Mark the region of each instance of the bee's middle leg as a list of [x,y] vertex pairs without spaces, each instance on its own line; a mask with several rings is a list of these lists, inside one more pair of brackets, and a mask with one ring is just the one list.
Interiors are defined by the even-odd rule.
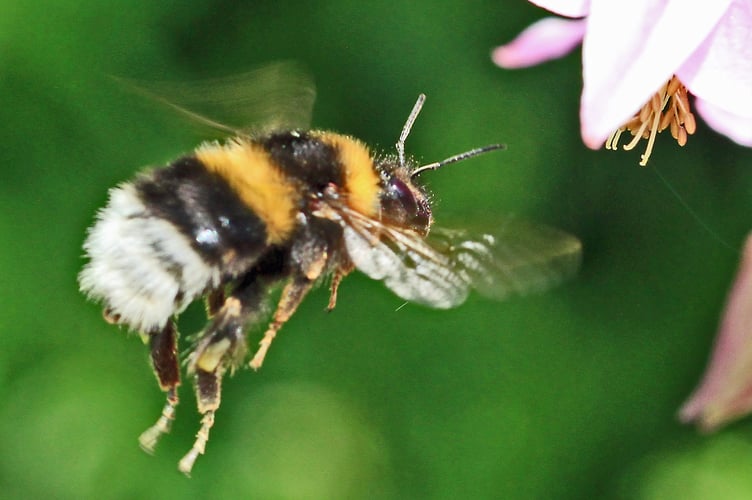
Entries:
[[188,476],[198,456],[204,453],[210,430],[214,423],[215,413],[220,406],[222,377],[228,368],[232,370],[241,363],[247,349],[245,334],[248,324],[260,307],[264,290],[260,283],[253,283],[248,286],[236,291],[225,299],[220,308],[210,308],[214,314],[209,324],[198,340],[195,347],[188,360],[188,372],[194,374],[195,387],[199,412],[202,416],[201,426],[192,447],[179,463],[179,470]]

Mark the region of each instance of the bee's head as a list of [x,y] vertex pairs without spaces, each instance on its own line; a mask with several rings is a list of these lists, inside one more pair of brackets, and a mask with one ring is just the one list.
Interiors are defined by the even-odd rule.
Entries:
[[464,152],[436,162],[417,167],[409,168],[406,161],[404,144],[417,117],[420,112],[425,101],[425,94],[420,94],[404,126],[396,144],[397,154],[396,161],[390,159],[377,166],[382,175],[383,188],[380,199],[381,217],[392,224],[412,230],[424,235],[428,233],[432,220],[431,208],[427,194],[412,181],[420,174],[428,170],[435,170],[446,165],[479,155],[493,150],[504,149],[504,145],[494,144]]

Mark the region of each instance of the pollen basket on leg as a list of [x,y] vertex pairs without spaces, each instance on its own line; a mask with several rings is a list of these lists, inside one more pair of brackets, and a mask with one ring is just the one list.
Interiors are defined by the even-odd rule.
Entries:
[[266,151],[259,145],[243,139],[236,139],[224,145],[212,144],[205,145],[196,150],[196,156],[206,167],[211,172],[215,173],[225,179],[242,200],[266,225],[267,243],[276,244],[284,242],[293,231],[299,195],[293,182],[272,163]]
[[347,193],[349,206],[363,215],[372,216],[377,215],[379,204],[379,197],[381,189],[379,176],[374,167],[373,159],[366,145],[354,138],[347,136],[328,132],[320,133],[320,139],[335,148],[344,171],[345,189]]

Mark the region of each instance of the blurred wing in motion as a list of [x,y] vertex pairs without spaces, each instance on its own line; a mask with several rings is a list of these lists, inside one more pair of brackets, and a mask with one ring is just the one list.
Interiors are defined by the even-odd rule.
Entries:
[[232,134],[240,134],[256,129],[267,130],[309,128],[315,96],[315,87],[312,77],[296,63],[284,61],[259,67],[247,72],[226,77],[188,82],[151,82],[113,77],[118,82],[128,89],[163,104],[204,125]]
[[543,291],[559,284],[576,274],[580,266],[582,249],[580,241],[572,235],[548,226],[535,224],[509,217],[491,234],[474,235],[464,230],[435,229],[429,237],[433,247],[439,252],[449,255],[455,269],[468,277],[474,289],[484,296],[496,300],[502,300],[511,295],[522,295]]
[[356,268],[373,279],[383,280],[386,286],[403,299],[436,308],[451,308],[464,302],[471,288],[492,299],[502,300],[510,296],[542,291],[560,283],[577,272],[581,258],[581,244],[577,238],[558,230],[513,219],[506,220],[494,234],[475,234],[462,230],[433,229],[427,239],[413,232],[383,225],[356,215],[344,227],[345,241],[349,256]]

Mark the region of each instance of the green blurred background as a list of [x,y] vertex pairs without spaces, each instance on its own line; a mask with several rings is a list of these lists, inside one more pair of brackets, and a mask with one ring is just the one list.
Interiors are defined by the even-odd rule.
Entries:
[[[581,84],[579,54],[535,68],[511,72],[492,66],[489,51],[546,13],[522,1],[309,2],[169,1],[47,2],[0,1],[0,200],[0,280],[3,300],[0,317],[0,492],[2,498],[646,498],[749,498],[752,493],[752,420],[746,419],[711,437],[679,424],[674,413],[701,377],[743,238],[750,227],[752,151],[734,145],[702,125],[683,150],[661,136],[648,168],[638,168],[639,154],[587,151],[579,140],[578,101]],[[98,306],[86,302],[75,286],[85,231],[110,188],[146,165],[161,164],[196,146],[203,136],[167,117],[168,111],[117,89],[104,75],[176,81],[232,74],[278,59],[297,59],[314,73],[318,89],[314,126],[353,134],[390,152],[417,93],[425,91],[429,99],[408,143],[408,151],[429,162],[496,140],[507,143],[509,150],[425,176],[436,196],[438,221],[471,219],[492,226],[496,214],[516,214],[577,233],[585,247],[582,273],[572,282],[546,294],[494,303],[473,296],[462,308],[442,312],[406,305],[377,283],[355,274],[343,283],[336,312],[324,314],[328,291],[316,290],[282,331],[260,373],[243,370],[228,380],[212,437],[190,480],[177,473],[176,462],[190,446],[199,421],[190,384],[183,385],[177,423],[152,457],[137,446],[137,435],[154,421],[163,403],[138,338],[103,323]],[[694,211],[732,250],[701,227],[652,170],[657,167]],[[180,323],[185,334],[202,328],[200,311],[194,308]]]

